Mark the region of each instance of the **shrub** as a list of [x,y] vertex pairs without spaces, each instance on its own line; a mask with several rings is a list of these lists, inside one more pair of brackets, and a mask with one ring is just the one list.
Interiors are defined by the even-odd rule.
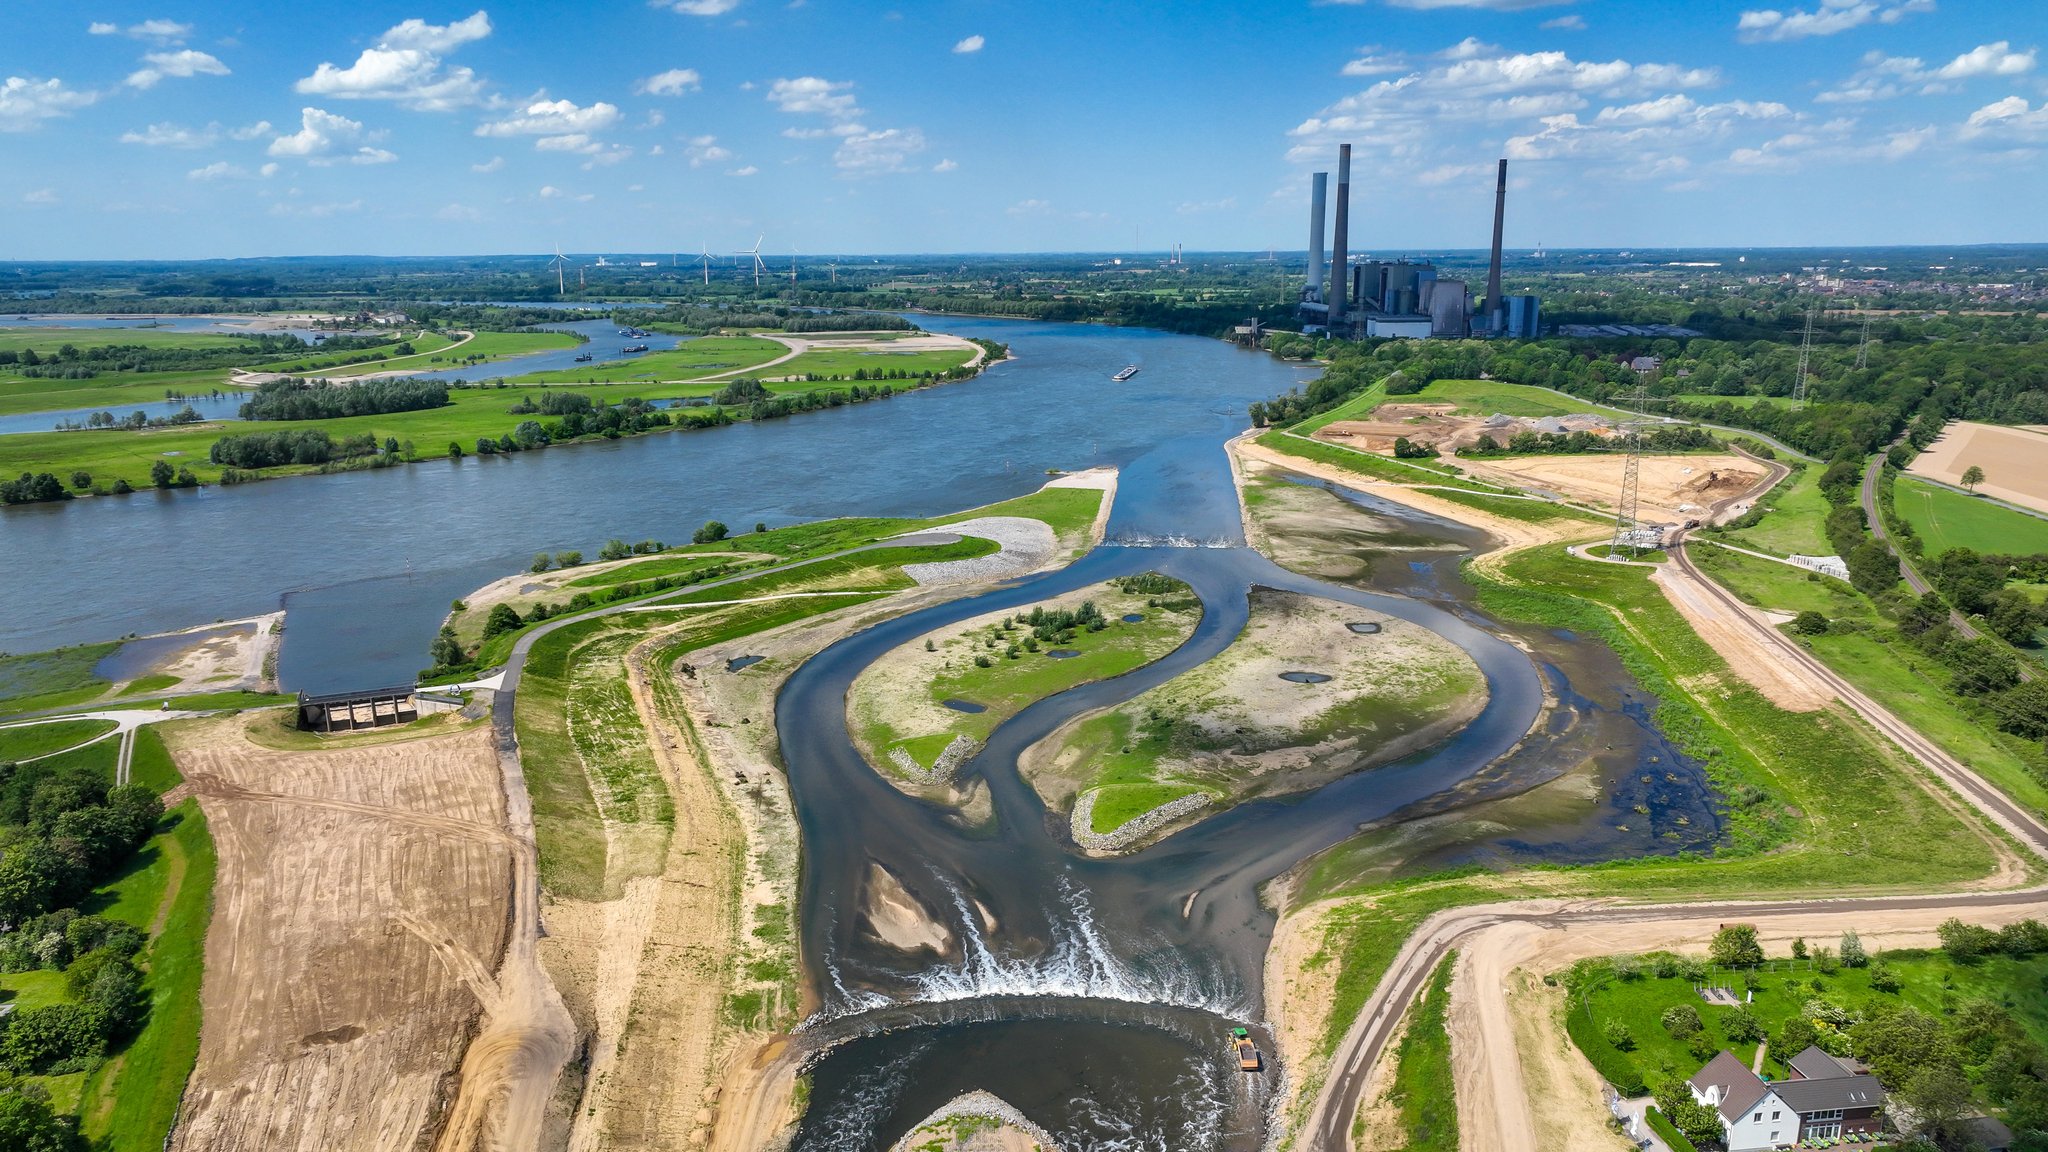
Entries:
[[1759,1021],[1747,1008],[1737,1007],[1724,1015],[1721,1019],[1722,1031],[1729,1041],[1742,1044],[1753,1043],[1763,1037],[1763,1029]]
[[1665,1009],[1660,1018],[1662,1026],[1674,1038],[1685,1039],[1699,1034],[1704,1026],[1696,1006],[1689,1004],[1678,1004]]
[[0,1062],[18,1074],[61,1074],[84,1069],[90,1062],[104,1055],[106,1044],[101,1014],[94,1008],[76,1004],[59,1004],[13,1013],[5,1033],[0,1035]]
[[1938,927],[1937,932],[1943,952],[1958,963],[1971,963],[1998,944],[1998,934],[1987,928],[1966,923],[1957,918],[1950,918]]
[[1710,955],[1715,963],[1724,967],[1753,968],[1765,959],[1754,927],[1747,924],[1733,924],[1720,929],[1713,938],[1710,948]]
[[692,541],[696,544],[702,544],[718,542],[728,538],[728,527],[720,521],[712,520],[707,522],[693,534]]
[[1621,1052],[1628,1052],[1634,1050],[1636,1044],[1631,1032],[1624,1022],[1610,1019],[1603,1026],[1602,1035],[1609,1045]]
[[1839,945],[1840,959],[1842,966],[1850,968],[1863,968],[1869,963],[1868,955],[1854,929],[1843,932]]
[[1801,635],[1813,636],[1826,634],[1829,629],[1829,621],[1824,615],[1816,611],[1809,610],[1798,613],[1792,624],[1793,631]]
[[509,605],[501,603],[493,606],[486,619],[482,635],[486,640],[502,633],[516,630],[524,623],[519,613]]

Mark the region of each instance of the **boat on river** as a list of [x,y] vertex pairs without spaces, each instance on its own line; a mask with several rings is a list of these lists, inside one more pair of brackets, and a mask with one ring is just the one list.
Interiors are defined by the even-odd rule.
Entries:
[[593,356],[589,353],[584,353],[575,357],[574,361],[579,363],[593,361]]
[[649,346],[644,344],[637,344],[624,347],[621,351],[624,353],[642,353],[649,351]]
[[1113,375],[1111,379],[1116,382],[1123,382],[1135,376],[1139,371],[1139,367],[1135,365],[1128,365]]

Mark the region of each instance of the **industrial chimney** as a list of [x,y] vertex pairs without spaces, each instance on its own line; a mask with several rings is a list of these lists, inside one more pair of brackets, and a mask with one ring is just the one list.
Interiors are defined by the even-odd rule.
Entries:
[[1497,332],[1505,325],[1502,313],[1501,278],[1504,213],[1508,160],[1502,157],[1498,162],[1496,198],[1492,237],[1491,255],[1484,308],[1483,324],[1489,330]]
[[1309,241],[1309,255],[1303,294],[1304,301],[1318,303],[1323,301],[1323,271],[1326,206],[1327,172],[1316,172],[1312,178],[1312,196]]
[[1331,265],[1328,318],[1331,330],[1334,334],[1344,322],[1349,275],[1348,260],[1348,217],[1351,151],[1351,144],[1340,144],[1337,192]]

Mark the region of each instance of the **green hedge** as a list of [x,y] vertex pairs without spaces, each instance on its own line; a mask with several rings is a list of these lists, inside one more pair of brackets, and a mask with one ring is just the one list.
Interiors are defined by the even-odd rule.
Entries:
[[1656,1133],[1673,1152],[1697,1152],[1696,1146],[1682,1133],[1677,1130],[1658,1108],[1652,1107],[1646,1110],[1645,1119],[1652,1131]]
[[1640,1096],[1648,1090],[1632,1059],[1608,1043],[1585,1006],[1577,1005],[1567,1013],[1566,1024],[1568,1036],[1592,1064],[1597,1072],[1625,1097]]

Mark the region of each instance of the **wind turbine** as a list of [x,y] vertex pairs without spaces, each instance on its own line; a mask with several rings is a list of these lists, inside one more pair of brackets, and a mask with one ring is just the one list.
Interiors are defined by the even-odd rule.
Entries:
[[760,255],[760,249],[766,234],[758,237],[753,249],[733,255],[751,257],[753,263],[755,286],[759,290],[761,277],[765,267]]
[[558,244],[556,254],[550,262],[558,273],[558,296],[566,295],[565,270],[568,263]]
[[709,283],[709,264],[710,258],[708,252],[708,243],[701,245],[702,255],[701,257],[703,269],[703,282],[707,287]]

